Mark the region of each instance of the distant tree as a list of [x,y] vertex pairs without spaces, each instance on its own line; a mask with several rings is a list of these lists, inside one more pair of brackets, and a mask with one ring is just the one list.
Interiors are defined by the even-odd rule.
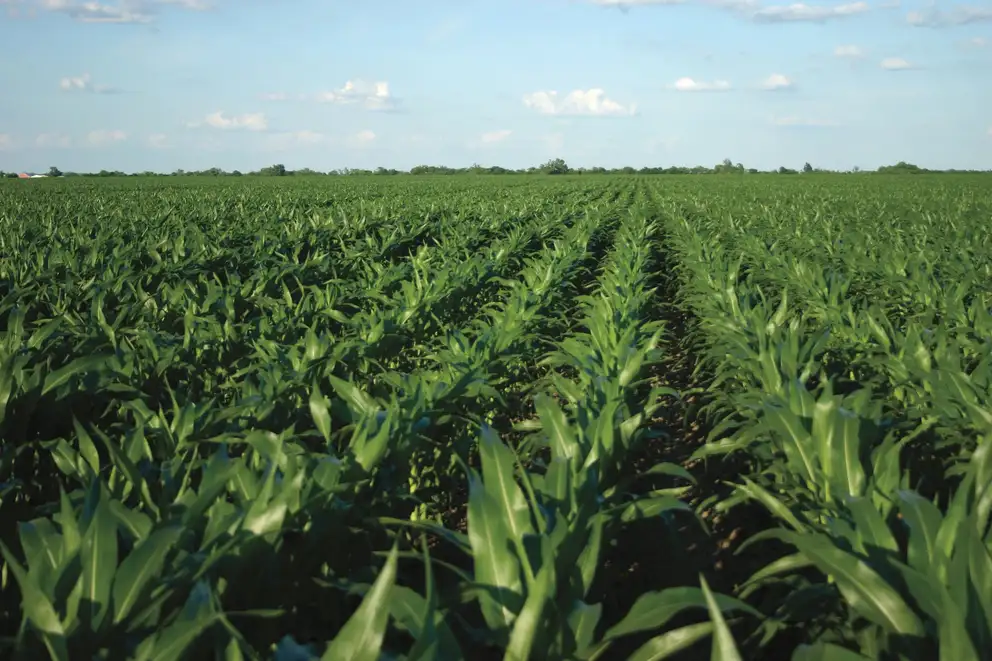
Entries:
[[565,161],[559,157],[548,161],[542,165],[540,169],[543,173],[556,175],[563,174],[568,174],[570,170]]
[[719,164],[715,166],[712,171],[717,174],[736,173],[740,174],[745,172],[744,164],[738,163],[734,164],[728,157]]
[[60,177],[64,175],[56,166],[51,166],[48,173],[48,176],[53,177]]
[[265,176],[286,176],[288,173],[284,165],[282,164],[278,164],[270,166],[260,169],[259,174]]
[[922,174],[927,172],[927,170],[916,165],[902,161],[896,163],[898,164],[887,166],[881,166],[875,172],[889,174]]
[[14,179],[18,178],[18,173],[14,172],[9,172],[11,173],[6,173],[5,177],[9,179]]
[[811,173],[813,172],[813,168],[809,162],[806,162],[803,167],[802,171],[804,172],[802,173]]

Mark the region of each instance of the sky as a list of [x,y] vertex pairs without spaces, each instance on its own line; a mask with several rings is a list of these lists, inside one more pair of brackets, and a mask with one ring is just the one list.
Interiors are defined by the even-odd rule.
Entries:
[[871,168],[903,160],[934,168],[992,169],[992,0],[921,2],[913,0],[279,0],[0,0],[0,170],[127,171],[221,168],[247,171],[282,162],[288,169],[409,168],[417,164],[528,167],[560,156],[572,167],[713,165],[727,158],[761,170],[780,167]]

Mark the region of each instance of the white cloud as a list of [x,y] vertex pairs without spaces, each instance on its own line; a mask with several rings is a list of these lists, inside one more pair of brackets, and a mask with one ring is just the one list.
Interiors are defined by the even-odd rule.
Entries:
[[105,4],[97,2],[78,2],[71,0],[41,0],[40,4],[44,9],[63,14],[74,20],[89,23],[150,23],[154,17],[149,13],[142,11],[140,4],[135,7],[134,3],[122,2],[116,5]]
[[593,88],[588,90],[575,90],[561,97],[557,91],[539,91],[524,95],[523,104],[527,107],[545,115],[575,116],[627,116],[635,114],[637,108],[633,105],[625,106],[607,97],[603,89]]
[[859,46],[853,45],[843,45],[835,47],[834,51],[835,57],[848,58],[859,58],[864,56],[864,51]]
[[359,144],[364,145],[370,144],[376,140],[377,136],[373,131],[369,130],[362,130],[353,136],[354,140]]
[[200,122],[193,122],[187,125],[192,128],[196,128],[204,125],[213,128],[225,130],[236,130],[263,131],[267,129],[268,125],[267,120],[264,113],[251,113],[235,116],[225,116],[223,112],[218,111],[208,115]]
[[690,77],[682,77],[669,87],[674,90],[682,92],[724,91],[730,90],[732,86],[727,80],[717,80],[709,82],[702,81],[698,81]]
[[391,94],[388,81],[380,81],[372,83],[359,80],[348,80],[342,88],[315,95],[315,99],[320,102],[339,104],[358,104],[369,110],[381,111],[394,109],[397,101]]
[[37,136],[35,142],[36,145],[41,148],[66,148],[70,146],[70,141],[69,137],[63,134],[55,133],[44,133]]
[[966,41],[966,46],[973,48],[983,48],[989,45],[988,40],[982,37],[974,37]]
[[13,139],[11,135],[6,133],[0,133],[0,150],[7,150],[13,148]]
[[127,139],[127,134],[121,130],[93,130],[88,133],[87,137],[87,141],[90,145],[97,146],[102,146],[123,141]]
[[319,144],[326,141],[326,136],[321,133],[308,130],[302,130],[290,133],[294,140],[301,144],[312,145]]
[[204,0],[156,0],[158,4],[165,5],[174,5],[185,9],[197,11],[204,11],[212,8],[213,4]]
[[949,11],[941,11],[934,9],[929,9],[925,11],[912,11],[907,14],[906,19],[909,24],[919,27],[928,27],[935,28],[964,25],[983,22],[992,21],[992,7],[983,7],[960,5]]
[[211,5],[203,0],[120,0],[113,4],[89,0],[81,2],[77,0],[40,0],[38,4],[45,10],[62,14],[76,21],[87,23],[103,23],[140,24],[153,22],[160,8],[164,6],[171,6],[198,11],[209,9]]
[[484,133],[480,136],[480,139],[483,144],[493,144],[501,142],[509,137],[513,131],[506,129],[495,131]]
[[840,5],[810,5],[800,2],[787,5],[774,5],[754,10],[751,15],[754,20],[761,22],[821,22],[845,17],[862,13],[868,11],[869,7],[866,2],[859,1]]
[[270,101],[283,101],[288,99],[288,95],[283,92],[276,92],[274,93],[264,93],[259,97],[263,100]]
[[803,118],[795,116],[786,116],[788,117],[775,118],[771,121],[773,125],[781,127],[808,127],[812,128],[827,127],[835,127],[839,125],[836,121],[823,119],[809,118]]
[[0,6],[7,6],[6,13],[9,18],[17,18],[22,15],[19,7],[22,3],[22,0],[0,0]]
[[760,0],[695,0],[700,3],[736,12],[743,18],[757,22],[772,23],[797,22],[815,22],[820,23],[864,13],[870,9],[868,3],[862,0],[836,5],[808,4],[804,2],[795,2],[788,4],[763,6]]
[[880,67],[886,70],[895,71],[902,70],[906,70],[914,68],[913,65],[903,58],[897,57],[889,57],[884,59],[880,63]]
[[795,85],[795,81],[782,74],[772,74],[762,82],[762,88],[769,91],[782,90],[793,88]]
[[591,4],[602,6],[617,7],[624,9],[635,6],[660,5],[671,5],[683,3],[686,0],[590,0]]
[[93,84],[89,73],[85,73],[79,76],[75,76],[65,77],[60,80],[59,87],[64,91],[76,91],[103,94],[112,93],[116,91],[114,88],[104,85],[99,85]]
[[147,136],[147,141],[149,146],[156,149],[165,149],[169,147],[167,135],[162,133],[154,133]]

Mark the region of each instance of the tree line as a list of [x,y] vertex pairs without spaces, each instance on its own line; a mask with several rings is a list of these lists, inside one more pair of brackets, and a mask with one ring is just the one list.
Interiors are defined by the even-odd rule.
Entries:
[[[176,170],[170,173],[161,173],[150,171],[127,173],[116,170],[102,170],[92,173],[63,172],[54,166],[49,169],[48,176],[57,177],[124,177],[193,176],[197,177],[276,176],[340,176],[463,175],[467,174],[482,175],[564,175],[568,174],[617,175],[750,174],[774,174],[785,175],[819,173],[852,174],[859,173],[902,174],[959,173],[974,173],[986,171],[954,169],[946,170],[932,170],[902,161],[892,165],[882,166],[874,170],[862,170],[857,167],[844,171],[816,168],[807,161],[800,170],[783,166],[773,170],[760,170],[726,159],[714,166],[625,167],[615,168],[596,167],[584,168],[571,168],[562,158],[554,158],[538,166],[519,169],[474,164],[468,167],[457,168],[440,165],[419,165],[407,170],[379,167],[375,169],[344,168],[324,172],[308,168],[289,170],[281,163],[244,173],[238,170],[228,171],[216,167],[205,170]],[[0,178],[18,178],[18,172],[7,173],[0,171]]]

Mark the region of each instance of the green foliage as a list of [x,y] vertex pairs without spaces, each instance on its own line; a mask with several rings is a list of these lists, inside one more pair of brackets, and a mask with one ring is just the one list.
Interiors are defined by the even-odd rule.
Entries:
[[[448,659],[500,656],[509,659],[661,659],[700,653],[728,661],[760,654],[797,659],[987,659],[992,645],[992,450],[992,245],[984,229],[992,201],[981,178],[929,178],[927,187],[893,178],[747,177],[674,178],[490,177],[466,177],[291,177],[152,179],[114,177],[0,185],[0,654],[5,658]],[[772,524],[746,531],[745,549],[763,549],[738,589],[673,560],[622,594],[612,586],[626,533],[655,534],[679,552],[710,506],[728,517],[746,506],[767,511]],[[706,382],[700,403],[710,438],[683,467],[681,430],[662,422],[681,406],[687,381],[669,373],[672,355],[691,351]],[[689,499],[707,488],[704,471],[729,455],[744,458],[729,481],[695,509]]]
[[539,167],[542,173],[554,175],[569,174],[570,169],[564,160],[560,158],[556,158],[548,161]]

